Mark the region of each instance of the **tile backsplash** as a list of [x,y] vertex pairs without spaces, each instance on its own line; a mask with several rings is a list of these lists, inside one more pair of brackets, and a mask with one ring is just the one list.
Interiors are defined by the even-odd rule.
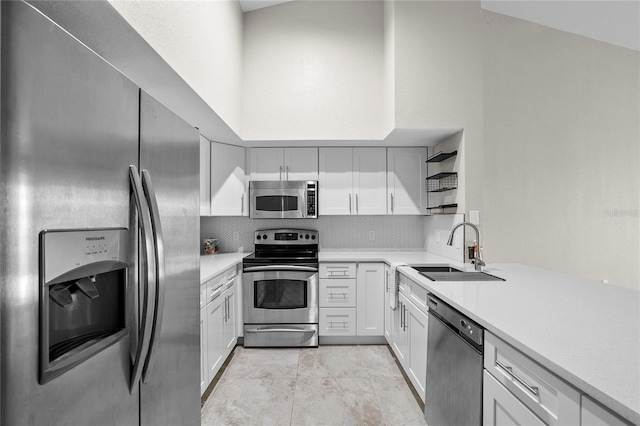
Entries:
[[320,249],[345,250],[366,250],[377,249],[400,250],[419,250],[425,248],[425,216],[322,216],[316,219],[252,219],[245,217],[201,217],[201,240],[205,238],[218,238],[220,252],[250,252],[254,250],[253,238],[255,231],[260,229],[291,228],[311,229],[319,231]]

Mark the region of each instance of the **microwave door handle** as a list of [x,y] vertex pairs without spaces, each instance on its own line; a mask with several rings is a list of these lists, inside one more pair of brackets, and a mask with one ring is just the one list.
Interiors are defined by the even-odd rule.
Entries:
[[164,310],[166,286],[165,279],[165,266],[164,243],[163,235],[157,200],[151,179],[150,174],[147,170],[142,170],[142,183],[145,193],[151,214],[151,221],[153,236],[153,240],[155,245],[156,287],[155,313],[153,319],[153,324],[150,348],[144,365],[142,378],[143,383],[147,383],[157,351]]
[[[143,242],[140,246],[141,250],[141,258],[145,265],[140,265],[141,276],[139,282],[143,290],[141,323],[138,329],[140,333],[137,344],[137,348],[132,370],[130,386],[131,395],[137,387],[142,375],[144,362],[147,356],[150,344],[152,323],[153,319],[153,311],[150,307],[150,302],[155,300],[155,286],[150,286],[148,282],[155,281],[156,277],[155,259],[149,256],[154,252],[154,247],[151,234],[151,221],[148,215],[149,209],[146,200],[144,196],[142,184],[136,166],[130,165],[129,172],[133,196],[138,216],[139,226]],[[137,328],[137,319],[132,322]]]

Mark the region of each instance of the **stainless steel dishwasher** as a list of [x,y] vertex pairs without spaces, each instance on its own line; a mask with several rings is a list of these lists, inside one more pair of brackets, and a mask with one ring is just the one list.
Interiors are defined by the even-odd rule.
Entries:
[[425,393],[425,421],[431,426],[463,425],[468,426],[482,424],[482,380],[483,358],[483,328],[444,302],[429,293],[427,301],[429,309],[426,388]]

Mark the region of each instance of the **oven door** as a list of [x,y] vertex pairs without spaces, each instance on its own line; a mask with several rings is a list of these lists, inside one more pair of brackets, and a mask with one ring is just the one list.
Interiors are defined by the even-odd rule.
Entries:
[[244,324],[309,324],[318,323],[318,275],[317,268],[304,266],[290,265],[269,265],[267,266],[259,266],[245,267],[243,277],[244,311]]

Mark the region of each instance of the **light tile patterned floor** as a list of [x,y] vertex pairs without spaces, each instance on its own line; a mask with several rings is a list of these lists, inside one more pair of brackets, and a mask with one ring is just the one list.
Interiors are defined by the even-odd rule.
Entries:
[[382,345],[365,346],[321,346],[317,348],[293,349],[248,349],[237,346],[234,356],[202,408],[202,425],[386,425],[392,426],[425,424],[422,412],[387,347]]

